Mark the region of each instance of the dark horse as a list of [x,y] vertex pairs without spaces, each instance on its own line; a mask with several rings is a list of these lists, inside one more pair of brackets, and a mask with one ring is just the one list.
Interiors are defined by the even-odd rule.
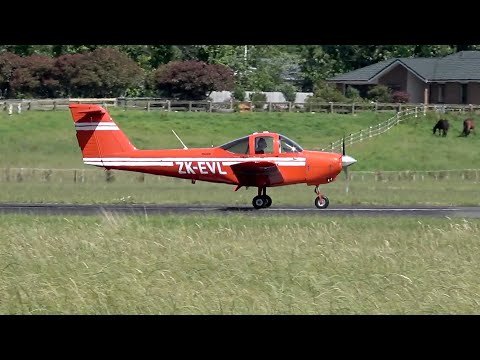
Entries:
[[448,120],[442,119],[440,119],[435,125],[433,128],[433,134],[436,134],[437,128],[438,130],[439,135],[447,136],[447,133],[450,125],[449,124]]
[[463,130],[461,136],[467,137],[470,133],[471,132],[473,132],[475,135],[475,124],[473,119],[471,118],[467,118],[469,119],[464,120],[463,125]]

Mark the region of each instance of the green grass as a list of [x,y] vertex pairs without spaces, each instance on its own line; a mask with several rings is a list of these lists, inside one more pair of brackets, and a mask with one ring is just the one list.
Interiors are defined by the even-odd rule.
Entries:
[[[75,183],[70,178],[63,182],[58,181],[46,182],[3,182],[0,194],[0,202],[41,203],[147,203],[170,204],[220,204],[224,206],[251,206],[252,199],[257,193],[257,188],[241,189],[234,193],[234,186],[199,182],[193,185],[189,181],[150,176],[144,183],[137,183],[134,177],[129,177],[123,176],[111,183],[99,180],[95,182]],[[480,206],[479,182],[474,180],[448,179],[435,181],[431,179],[412,181],[389,181],[357,180],[349,182],[349,193],[345,191],[345,181],[342,174],[337,181],[320,187],[322,193],[329,197],[331,206],[346,204],[351,205],[365,204],[386,205],[469,205]],[[315,195],[312,188],[302,184],[275,188],[270,188],[266,191],[273,199],[273,207],[293,205],[298,206],[313,207]]]
[[[151,112],[132,110],[110,109],[111,115],[137,148],[144,149],[171,148],[182,148],[180,144],[171,131],[173,129],[189,147],[208,147],[220,145],[233,139],[247,135],[253,132],[266,130],[280,132],[299,142],[307,148],[319,148],[339,138],[347,131],[356,131],[390,118],[391,114],[362,114],[355,117],[309,114],[285,113],[272,113],[250,114],[182,113]],[[2,138],[0,145],[0,167],[84,168],[81,154],[76,138],[73,122],[68,111],[47,112],[31,111],[9,117],[5,112],[0,112],[0,131]],[[348,117],[348,122],[339,121]]]
[[420,218],[365,218],[357,217],[328,218],[305,216],[292,217],[278,216],[253,218],[248,216],[172,216],[128,217],[106,214],[96,217],[40,217],[0,215],[0,272],[0,313],[5,314],[479,314],[479,294],[480,228],[480,220]]
[[[322,149],[342,137],[385,121],[395,114],[366,112],[353,115],[297,113],[241,113],[229,114],[207,113],[184,113],[150,112],[135,110],[110,109],[112,116],[137,147],[145,149],[166,148],[181,148],[180,144],[171,131],[175,130],[189,147],[218,145],[253,132],[266,130],[279,132],[298,142],[306,149]],[[453,122],[448,138],[433,137],[432,128],[439,116],[432,114],[402,123],[385,134],[347,147],[347,152],[359,161],[350,170],[419,170],[480,168],[480,158],[478,154],[479,138],[474,135],[467,138],[458,138],[461,128],[461,122],[465,115],[446,115]],[[0,112],[0,167],[73,168],[92,168],[83,164],[80,150],[77,143],[73,122],[68,111],[45,112],[27,111],[19,115],[8,116],[6,112]]]
[[[1,192],[0,202],[82,203],[158,203],[250,205],[256,189],[233,191],[231,186],[198,182],[194,186],[187,181],[147,175],[145,183],[137,182],[138,174],[125,172],[115,172],[115,182],[106,184],[104,170],[83,164],[70,114],[66,111],[48,112],[31,111],[9,117],[5,112],[0,112],[0,131],[2,138],[0,145],[0,168],[88,169],[86,183],[73,183],[73,171],[53,172],[49,181],[42,181],[46,173],[37,169],[32,176],[19,175],[21,171],[0,169]],[[364,182],[354,171],[415,170],[480,169],[478,138],[474,135],[467,138],[458,137],[464,115],[447,114],[452,126],[447,138],[433,136],[431,130],[438,116],[430,114],[402,122],[387,133],[347,147],[347,152],[359,160],[349,170],[355,177],[350,183],[350,192],[346,194],[343,173],[334,183],[320,187],[322,192],[330,198],[332,204],[373,204],[388,205],[401,204],[480,205],[480,194],[478,190],[478,177],[462,178],[452,173],[449,179],[435,181],[430,177],[415,181],[398,180],[374,181],[370,174]],[[394,115],[382,113],[362,113],[354,115],[279,113],[225,114],[148,112],[112,109],[110,113],[138,148],[179,148],[178,141],[171,132],[173,128],[190,147],[217,145],[255,131],[271,130],[280,132],[299,142],[306,148],[321,148],[347,134],[378,124]],[[273,206],[291,205],[312,206],[314,195],[311,187],[297,185],[270,189],[268,193],[273,199]]]

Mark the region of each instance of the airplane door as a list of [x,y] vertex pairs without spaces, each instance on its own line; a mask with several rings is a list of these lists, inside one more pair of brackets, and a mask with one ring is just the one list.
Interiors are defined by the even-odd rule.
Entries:
[[266,157],[274,155],[278,157],[278,150],[277,139],[272,135],[259,134],[253,137],[253,143],[251,147],[251,156],[257,156]]

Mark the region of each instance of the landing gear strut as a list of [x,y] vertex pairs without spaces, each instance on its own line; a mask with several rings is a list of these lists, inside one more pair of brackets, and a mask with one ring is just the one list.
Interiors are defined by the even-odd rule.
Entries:
[[328,207],[329,203],[329,199],[324,195],[321,194],[319,190],[319,186],[317,185],[314,190],[314,191],[317,195],[317,197],[315,199],[315,206],[320,209],[324,209]]
[[272,198],[267,195],[266,194],[266,188],[265,186],[263,187],[258,187],[258,195],[253,198],[252,203],[255,209],[266,208],[270,207],[272,204]]

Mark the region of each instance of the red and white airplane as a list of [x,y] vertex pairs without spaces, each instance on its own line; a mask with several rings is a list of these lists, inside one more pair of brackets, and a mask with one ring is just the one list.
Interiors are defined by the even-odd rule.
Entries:
[[242,187],[258,187],[258,194],[253,198],[252,205],[257,209],[270,207],[273,201],[266,193],[267,187],[273,187],[304,183],[315,187],[315,206],[320,209],[327,208],[330,200],[319,192],[319,185],[333,182],[340,172],[356,162],[355,158],[345,155],[345,146],[343,146],[343,154],[337,153],[305,150],[294,141],[283,135],[271,132],[254,133],[234,140],[217,147],[188,149],[176,134],[184,149],[141,150],[135,147],[102,106],[90,104],[70,104],[69,107],[75,124],[76,134],[85,164],[111,169],[130,171],[187,179],[195,183],[195,180],[236,185],[235,192]]

